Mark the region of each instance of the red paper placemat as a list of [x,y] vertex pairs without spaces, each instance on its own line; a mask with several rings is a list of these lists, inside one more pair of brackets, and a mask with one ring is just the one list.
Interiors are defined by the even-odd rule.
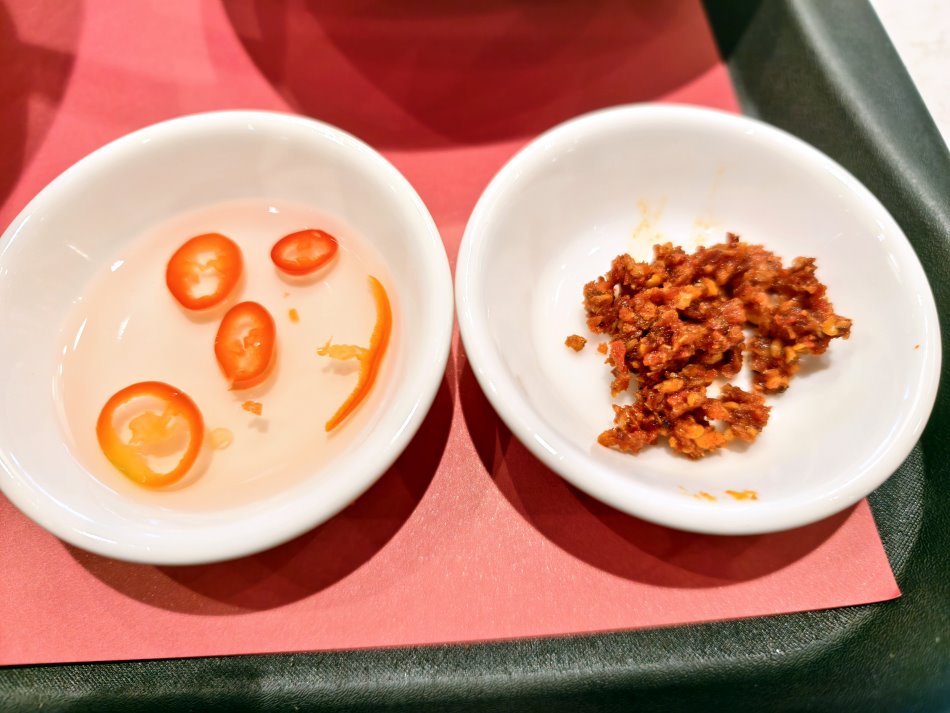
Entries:
[[[880,601],[899,594],[866,503],[808,528],[768,536],[720,538],[681,533],[630,518],[579,493],[539,463],[515,440],[489,407],[457,342],[441,390],[419,434],[393,468],[366,495],[328,523],[282,547],[235,562],[196,567],[150,567],[109,560],[66,546],[0,501],[0,664],[17,664],[410,645],[601,631],[772,614]],[[45,183],[84,154],[130,130],[180,114],[223,108],[261,108],[304,112],[351,130],[384,152],[417,188],[438,223],[452,263],[468,214],[490,177],[526,140],[563,119],[604,105],[647,100],[686,102],[737,110],[736,100],[698,2],[480,3],[478,9],[426,0],[405,2],[277,1],[86,3],[50,0],[0,10],[0,125],[8,150],[0,154],[0,220],[5,225]]]

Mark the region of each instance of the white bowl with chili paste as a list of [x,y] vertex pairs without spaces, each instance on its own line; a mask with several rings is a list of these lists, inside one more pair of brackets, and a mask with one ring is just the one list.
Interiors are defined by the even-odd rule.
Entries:
[[109,557],[156,564],[203,563],[239,557],[280,544],[324,522],[359,496],[387,470],[418,430],[439,388],[449,350],[453,317],[452,285],[445,249],[430,215],[411,185],[389,162],[357,138],[324,123],[277,113],[234,111],[184,117],[145,128],[103,147],[67,170],[37,195],[0,238],[0,354],[3,406],[0,410],[0,489],[34,521],[69,543]]
[[[935,400],[941,355],[936,305],[919,260],[900,228],[873,195],[842,167],[799,139],[756,120],[709,110],[678,106],[642,105],[612,108],[577,118],[546,132],[511,159],[486,188],[466,227],[457,264],[456,291],[461,335],[475,375],[500,417],[535,456],[579,489],[627,513],[678,529],[717,534],[763,533],[802,526],[844,510],[871,492],[897,469],[916,444]],[[702,387],[682,396],[687,421],[676,423],[671,408],[644,412],[665,435],[646,448],[644,433],[614,430],[614,405],[633,414],[638,377],[617,373],[618,362],[642,369],[650,352],[645,331],[633,330],[627,343],[588,328],[584,286],[610,270],[613,258],[624,253],[648,264],[655,246],[671,243],[689,253],[725,242],[729,233],[775,254],[787,268],[799,257],[816,258],[817,274],[835,310],[822,306],[822,325],[810,339],[820,357],[778,342],[771,356],[767,342],[759,342],[757,387],[740,371],[732,380],[746,395],[730,390],[705,412],[687,410],[706,399]],[[758,399],[753,389],[767,390],[768,422],[759,433],[763,412],[746,409],[747,419],[737,424],[705,422],[703,413],[722,418]],[[664,403],[692,381],[683,371],[652,385],[652,404]],[[589,301],[619,299],[626,287],[609,282],[587,294]],[[689,299],[719,289],[712,280],[698,280],[678,309],[684,322]],[[801,366],[791,379],[771,362],[785,354]],[[729,361],[729,353],[709,357],[721,365]],[[756,333],[746,322],[747,340]]]

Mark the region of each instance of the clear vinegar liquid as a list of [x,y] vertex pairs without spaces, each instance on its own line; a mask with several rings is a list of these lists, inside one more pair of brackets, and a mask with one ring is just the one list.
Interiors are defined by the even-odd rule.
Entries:
[[[62,328],[60,364],[53,386],[70,449],[91,475],[107,487],[130,497],[181,510],[211,511],[252,504],[320,473],[320,469],[352,445],[374,402],[372,393],[355,414],[328,435],[323,426],[356,386],[358,362],[338,362],[315,353],[326,341],[367,346],[377,315],[366,276],[375,275],[388,290],[396,321],[398,310],[385,267],[369,245],[340,221],[305,206],[263,199],[211,205],[167,220],[129,243],[127,249],[86,289]],[[133,383],[151,380],[164,381],[186,392],[202,411],[206,432],[225,428],[233,435],[229,447],[215,451],[206,442],[196,475],[166,489],[150,490],[131,482],[111,465],[99,448],[94,428],[101,408],[113,393]],[[182,309],[165,285],[167,259],[189,238],[208,232],[224,233],[241,247],[245,274],[226,303],[201,313]],[[277,326],[276,366],[265,383],[251,389],[230,391],[214,355],[213,342],[223,313],[235,303],[248,300],[260,303],[270,312]],[[321,228],[339,239],[339,252],[332,262],[308,278],[290,278],[275,270],[269,250],[280,237],[305,228]],[[264,406],[259,417],[241,408],[244,401],[256,401]],[[378,379],[386,379],[385,362]],[[396,345],[389,343],[387,361]]]

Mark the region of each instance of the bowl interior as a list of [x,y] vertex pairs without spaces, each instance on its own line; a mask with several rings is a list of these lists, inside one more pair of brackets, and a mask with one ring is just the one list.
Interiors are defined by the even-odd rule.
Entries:
[[[671,107],[640,107],[605,111],[567,123],[536,141],[499,174],[480,202],[467,229],[459,269],[460,318],[467,351],[494,405],[520,438],[546,463],[583,489],[621,509],[673,526],[712,532],[762,532],[802,524],[853,504],[890,474],[911,449],[933,403],[939,360],[939,338],[933,299],[921,267],[902,232],[878,202],[849,174],[812,148],[779,131],[747,119],[701,110]],[[611,425],[610,372],[584,322],[582,285],[608,270],[613,257],[626,251],[639,259],[651,259],[653,243],[669,241],[689,249],[722,241],[728,230],[750,243],[762,243],[788,262],[796,256],[813,256],[837,312],[855,320],[851,340],[835,340],[826,356],[810,358],[785,394],[767,398],[772,408],[770,423],[752,446],[732,445],[721,453],[693,463],[661,446],[631,457],[597,446],[596,436]],[[580,354],[565,348],[564,338],[577,333],[592,340]],[[725,495],[726,489],[757,491],[758,502],[739,502]],[[717,496],[715,503],[691,497],[701,490]]]
[[[371,148],[332,127],[296,117],[254,112],[229,112],[190,117],[160,124],[120,139],[80,162],[47,187],[21,214],[0,242],[0,329],[5,336],[0,345],[0,474],[5,492],[29,515],[64,539],[113,556],[160,562],[210,561],[262,549],[309,529],[348,504],[386,470],[418,427],[438,386],[441,372],[431,366],[447,356],[451,327],[451,286],[445,252],[430,216],[406,180]],[[371,396],[377,407],[359,421],[359,443],[300,486],[239,509],[202,512],[178,512],[153,503],[130,502],[87,475],[65,446],[51,388],[60,326],[77,297],[127,242],[168,217],[212,204],[246,198],[270,198],[308,205],[336,217],[371,244],[387,266],[397,312],[383,389]]]

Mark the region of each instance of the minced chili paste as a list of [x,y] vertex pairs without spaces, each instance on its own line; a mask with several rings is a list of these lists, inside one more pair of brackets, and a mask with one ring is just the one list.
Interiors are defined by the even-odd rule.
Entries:
[[567,337],[564,344],[575,351],[580,351],[585,347],[587,340],[583,337],[575,334]]
[[[613,367],[612,396],[627,390],[635,376],[638,388],[635,404],[614,406],[614,427],[600,434],[598,441],[605,446],[633,454],[665,437],[673,449],[696,460],[738,438],[751,443],[768,422],[769,409],[763,396],[787,389],[803,355],[825,353],[831,339],[850,336],[851,320],[834,313],[824,285],[815,277],[816,259],[799,256],[786,268],[778,256],[761,246],[744,243],[731,232],[724,243],[697,249],[692,255],[669,243],[655,246],[653,262],[638,262],[627,254],[615,257],[609,272],[584,286],[584,304],[590,331],[610,336],[606,363]],[[727,383],[714,398],[706,392],[716,378],[733,379],[739,372],[746,358],[752,371],[752,392]]]

